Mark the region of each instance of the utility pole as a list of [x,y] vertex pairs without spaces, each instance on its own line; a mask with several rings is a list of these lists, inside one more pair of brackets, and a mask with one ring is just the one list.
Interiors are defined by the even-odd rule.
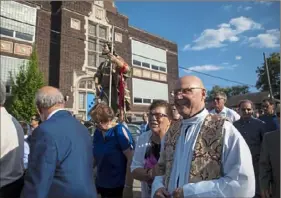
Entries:
[[269,90],[270,94],[270,98],[273,99],[273,94],[271,84],[269,72],[267,61],[266,56],[265,58],[265,53],[263,53],[263,54],[265,65],[267,75]]
[[[111,107],[112,93],[112,75],[113,65],[111,60],[110,65],[110,77],[109,92],[109,107]],[[114,40],[114,26],[112,26],[111,39],[111,52],[113,55]]]

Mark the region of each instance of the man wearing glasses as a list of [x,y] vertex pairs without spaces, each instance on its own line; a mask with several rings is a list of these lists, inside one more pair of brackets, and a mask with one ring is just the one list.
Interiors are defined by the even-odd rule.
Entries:
[[214,109],[209,112],[212,114],[217,114],[223,117],[225,117],[229,119],[232,123],[240,119],[240,115],[233,110],[226,107],[225,104],[227,100],[227,97],[225,93],[223,92],[217,92],[214,94],[213,101]]
[[171,126],[165,137],[170,137],[164,139],[162,143],[160,157],[158,163],[159,169],[158,176],[155,177],[152,187],[152,198],[163,198],[172,196],[173,198],[204,197],[253,197],[255,193],[255,179],[250,150],[244,139],[239,132],[230,121],[220,116],[209,114],[205,107],[205,101],[207,94],[202,82],[198,77],[192,76],[184,76],[177,81],[174,93],[175,104],[183,119],[179,124],[175,124]]
[[265,123],[262,121],[253,117],[254,108],[254,104],[249,100],[242,100],[239,104],[239,110],[241,117],[239,120],[234,122],[233,124],[241,134],[244,138],[250,149],[252,156],[252,158],[254,169],[256,181],[256,193],[255,198],[259,197],[261,196],[260,192],[259,183],[259,162],[261,147],[263,137],[265,133]]

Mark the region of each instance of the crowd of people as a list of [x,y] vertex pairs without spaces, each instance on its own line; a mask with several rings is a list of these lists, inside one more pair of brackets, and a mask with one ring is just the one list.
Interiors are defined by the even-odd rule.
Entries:
[[209,111],[205,108],[206,90],[201,80],[194,76],[185,76],[178,79],[173,92],[175,102],[171,104],[164,100],[154,100],[150,106],[147,113],[143,113],[143,122],[141,126],[141,134],[136,142],[133,138],[123,119],[116,119],[114,110],[107,104],[103,102],[98,103],[90,110],[89,114],[96,127],[92,143],[87,128],[68,112],[64,107],[64,98],[62,94],[57,88],[46,86],[38,90],[35,97],[35,102],[39,115],[31,118],[31,129],[27,129],[11,115],[6,110],[4,106],[6,97],[5,86],[1,83],[0,101],[1,113],[1,153],[0,198],[95,198],[99,196],[103,198],[110,198],[133,197],[133,179],[141,181],[141,198],[159,198],[216,197],[260,197],[264,198],[275,197],[280,197],[280,107],[276,107],[274,101],[267,99],[263,100],[264,115],[254,118],[255,106],[250,100],[244,100],[239,103],[237,112],[225,106],[227,98],[223,92],[217,92],[213,97],[213,109]]

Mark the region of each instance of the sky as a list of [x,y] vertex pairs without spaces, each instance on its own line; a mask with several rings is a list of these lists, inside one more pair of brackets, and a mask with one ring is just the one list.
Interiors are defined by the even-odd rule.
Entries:
[[[251,85],[250,92],[257,92],[255,86],[257,78],[256,69],[263,64],[263,51],[268,57],[271,53],[280,51],[280,2],[187,2],[153,2],[145,1],[143,2],[115,2],[118,12],[128,17],[130,25],[136,27],[174,42],[178,44],[178,57],[179,67],[182,67],[239,82]],[[179,68],[179,75],[195,75],[201,78],[207,89],[211,89],[214,85],[218,85],[222,87],[233,86],[238,84],[200,74]]]

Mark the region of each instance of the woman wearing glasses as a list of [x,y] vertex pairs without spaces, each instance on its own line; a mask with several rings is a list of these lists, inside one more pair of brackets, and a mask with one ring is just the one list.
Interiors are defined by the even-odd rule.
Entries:
[[170,126],[171,122],[173,116],[171,107],[166,101],[162,100],[155,100],[149,108],[149,123],[150,131],[144,133],[140,136],[136,146],[134,155],[131,167],[132,174],[134,179],[141,181],[142,194],[142,198],[150,197],[151,191],[151,185],[156,174],[156,165],[158,161],[160,154],[160,150],[161,140],[165,135]]
[[134,146],[132,137],[128,129],[121,124],[116,124],[113,120],[115,115],[112,109],[107,104],[101,103],[94,106],[89,113],[96,127],[94,134],[93,143],[93,148],[94,164],[97,168],[96,183],[97,190],[102,198],[122,198],[122,196],[128,197],[132,197],[132,188],[133,178],[131,177],[130,168],[131,161],[133,154],[133,150]]

